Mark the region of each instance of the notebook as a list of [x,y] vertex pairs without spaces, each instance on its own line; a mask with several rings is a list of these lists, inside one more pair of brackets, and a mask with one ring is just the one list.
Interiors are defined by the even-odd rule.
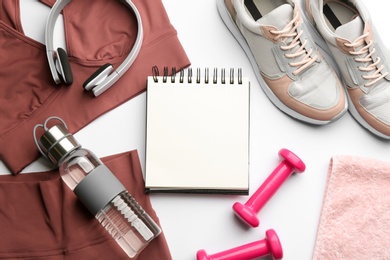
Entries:
[[209,69],[202,70],[198,69],[193,74],[192,67],[177,73],[172,69],[172,76],[168,76],[168,69],[164,67],[164,73],[160,77],[157,67],[153,67],[153,76],[148,77],[146,96],[146,138],[145,191],[150,192],[215,193],[228,194],[248,194],[249,186],[249,165],[250,83],[248,78],[242,77],[241,69],[236,70],[231,69],[226,74],[224,69],[215,69],[209,73]]

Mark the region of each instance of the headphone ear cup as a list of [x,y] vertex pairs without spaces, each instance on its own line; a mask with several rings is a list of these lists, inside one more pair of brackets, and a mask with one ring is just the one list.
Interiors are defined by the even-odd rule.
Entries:
[[112,64],[108,63],[106,63],[98,69],[84,82],[83,87],[84,89],[88,91],[99,84],[105,79],[106,79],[108,75],[112,72],[113,68]]
[[68,58],[67,54],[65,50],[61,48],[58,48],[57,51],[58,55],[57,59],[60,72],[59,73],[62,77],[64,82],[67,84],[72,84],[73,82],[73,77],[70,64]]

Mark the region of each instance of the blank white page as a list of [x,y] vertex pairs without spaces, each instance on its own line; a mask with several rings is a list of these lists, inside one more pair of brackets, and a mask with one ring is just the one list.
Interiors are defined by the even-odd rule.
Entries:
[[148,79],[147,98],[146,167],[146,189],[150,191],[163,190],[209,192],[247,193],[248,189],[249,135],[249,80],[243,77],[242,84],[238,84],[237,79],[233,85],[228,81],[224,84],[204,83],[204,78],[198,83],[171,83],[168,79],[166,83],[162,83],[162,77],[158,77],[158,83],[151,76]]

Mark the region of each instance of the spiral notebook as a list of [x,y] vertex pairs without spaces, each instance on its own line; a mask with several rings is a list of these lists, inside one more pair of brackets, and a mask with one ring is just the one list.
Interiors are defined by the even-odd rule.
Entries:
[[248,79],[242,76],[241,68],[236,71],[232,69],[225,73],[225,69],[204,70],[197,69],[193,76],[192,67],[177,73],[173,69],[170,77],[166,67],[161,77],[156,66],[153,70],[153,76],[148,77],[147,83],[146,142],[145,192],[154,192],[212,193],[231,194],[248,194],[249,178],[248,174],[249,166],[249,104],[250,84]]

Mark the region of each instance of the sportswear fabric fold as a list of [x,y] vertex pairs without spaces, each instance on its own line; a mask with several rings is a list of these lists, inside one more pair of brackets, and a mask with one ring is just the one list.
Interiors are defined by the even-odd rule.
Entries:
[[[98,221],[88,211],[61,179],[58,170],[51,171],[14,175],[0,175],[0,259],[52,260],[109,259],[115,260],[130,259]],[[111,170],[136,200],[156,223],[160,225],[156,213],[152,207],[149,195],[144,193],[144,181],[137,151],[131,151],[102,158],[103,163]],[[158,237],[151,241],[149,245],[134,259],[143,260],[157,259],[164,260],[172,259],[163,231]]]
[[[177,32],[170,22],[161,0],[135,0],[134,2],[142,17],[144,32],[144,39],[139,55],[128,71],[108,90],[96,99],[92,93],[84,91],[82,86],[85,80],[105,63],[112,63],[114,68],[118,67],[128,55],[136,38],[137,26],[134,14],[118,0],[94,0],[92,5],[90,1],[73,1],[64,8],[63,13],[66,47],[74,79],[73,85],[55,84],[50,72],[44,44],[26,36],[23,31],[20,14],[19,0],[0,0],[0,61],[0,77],[2,81],[0,92],[0,159],[13,174],[21,172],[23,168],[39,157],[39,153],[33,141],[32,133],[34,126],[43,122],[50,116],[60,117],[66,122],[70,132],[75,133],[100,116],[142,93],[146,91],[146,78],[152,74],[152,66],[158,66],[162,71],[164,66],[175,67],[177,71],[190,65],[188,58],[177,36]],[[55,1],[43,0],[45,4],[52,5]]]

